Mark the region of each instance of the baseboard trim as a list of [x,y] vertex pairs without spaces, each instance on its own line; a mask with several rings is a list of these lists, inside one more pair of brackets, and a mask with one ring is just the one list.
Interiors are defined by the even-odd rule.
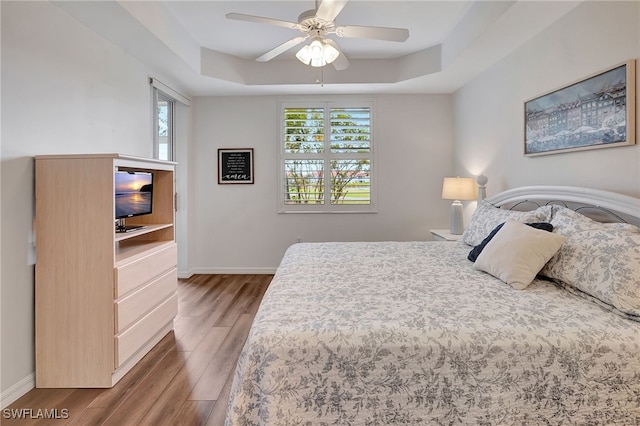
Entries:
[[195,268],[191,269],[192,275],[197,274],[263,274],[267,274],[271,275],[275,273],[277,268],[271,267],[252,267],[230,268],[226,268]]
[[177,270],[177,277],[180,279],[186,279],[190,278],[194,274],[192,270],[184,271]]
[[5,408],[33,389],[35,388],[35,373],[32,373],[18,382],[5,391],[0,394],[0,410]]

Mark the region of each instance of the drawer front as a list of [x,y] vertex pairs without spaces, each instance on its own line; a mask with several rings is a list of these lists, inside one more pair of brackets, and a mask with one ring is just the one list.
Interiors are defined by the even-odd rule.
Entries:
[[177,266],[177,245],[174,244],[170,246],[129,263],[116,268],[116,282],[115,297],[119,298],[129,292],[167,271]]
[[169,322],[177,315],[178,305],[177,293],[173,295],[162,303],[125,331],[115,337],[116,342],[116,368],[121,365],[157,333]]
[[121,300],[116,301],[116,312],[115,316],[116,320],[115,329],[117,334],[122,331],[148,312],[155,306],[168,297],[177,290],[177,269],[174,268],[167,273],[129,294]]

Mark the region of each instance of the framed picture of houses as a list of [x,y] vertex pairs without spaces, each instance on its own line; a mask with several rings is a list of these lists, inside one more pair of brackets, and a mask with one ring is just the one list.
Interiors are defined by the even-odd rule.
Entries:
[[631,145],[635,144],[635,59],[625,62],[574,83],[524,102],[524,122],[525,130],[524,155],[531,156],[590,149]]
[[254,184],[253,148],[239,149],[229,148],[218,149],[218,184]]

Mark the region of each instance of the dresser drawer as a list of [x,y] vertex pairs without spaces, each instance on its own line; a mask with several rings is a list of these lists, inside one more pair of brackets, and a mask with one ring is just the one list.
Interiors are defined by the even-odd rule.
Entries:
[[150,253],[129,263],[120,266],[115,269],[116,280],[115,293],[115,298],[119,298],[143,284],[177,266],[177,244],[172,245]]
[[115,326],[116,334],[120,332],[151,310],[152,308],[175,292],[177,288],[177,269],[173,268],[172,270],[131,293],[126,296],[122,299],[116,301],[115,307],[116,311],[115,314],[116,322]]
[[157,333],[177,315],[178,305],[178,301],[177,294],[174,294],[122,333],[115,336],[116,358],[116,368],[121,365]]

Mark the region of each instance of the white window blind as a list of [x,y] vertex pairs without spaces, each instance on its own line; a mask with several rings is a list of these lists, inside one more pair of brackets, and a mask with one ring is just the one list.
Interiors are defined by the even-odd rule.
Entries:
[[280,157],[281,179],[279,187],[281,212],[373,212],[375,207],[374,203],[373,166],[373,101],[354,103],[350,105],[341,105],[331,102],[305,104],[285,102],[281,104],[281,153]]
[[150,78],[149,82],[152,88],[153,98],[152,102],[153,120],[154,158],[171,161],[175,159],[175,144],[176,134],[175,130],[176,114],[177,109],[176,104],[178,102],[190,107],[191,105],[191,99],[161,82],[155,78]]
[[185,105],[191,107],[191,99],[168,86],[161,82],[155,78],[150,78],[149,80],[152,87],[164,93],[167,97],[171,98],[171,100],[180,102]]
[[154,104],[153,102],[154,120],[154,157],[161,160],[174,160],[174,145],[175,135],[174,131],[175,101],[159,90],[154,88],[153,92]]

